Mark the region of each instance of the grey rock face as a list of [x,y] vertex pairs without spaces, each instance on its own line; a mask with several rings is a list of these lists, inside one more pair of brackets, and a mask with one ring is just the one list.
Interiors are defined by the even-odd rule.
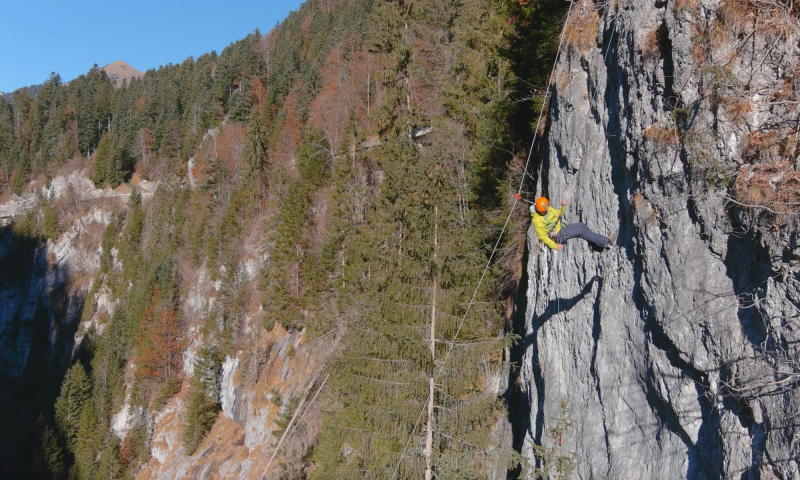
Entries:
[[48,247],[31,239],[15,239],[8,228],[0,233],[0,305],[0,381],[14,381],[22,377],[27,368],[39,374],[46,373],[49,369],[58,367],[70,350],[76,321],[81,315],[84,297],[67,289],[68,265],[49,265],[47,259]]
[[[63,367],[70,358],[78,322],[82,314],[89,285],[75,279],[92,275],[99,270],[100,253],[95,244],[87,240],[97,228],[104,228],[110,221],[110,211],[95,208],[75,219],[56,242],[21,236],[8,226],[0,228],[0,380],[9,381],[19,380],[29,368],[27,375],[43,375]],[[107,311],[112,305],[105,305]]]
[[[526,291],[517,300],[517,329],[524,339],[513,359],[520,363],[519,394],[510,404],[517,448],[534,465],[533,444],[545,441],[566,399],[575,427],[564,439],[564,450],[577,454],[576,478],[614,479],[743,478],[798,478],[800,395],[797,390],[800,289],[796,227],[789,223],[776,231],[776,222],[755,210],[739,208],[728,200],[730,180],[747,160],[743,152],[748,133],[778,128],[788,119],[797,125],[797,114],[770,101],[770,93],[791,79],[798,63],[797,32],[787,27],[780,39],[762,30],[740,34],[719,2],[631,1],[607,4],[599,13],[598,44],[582,51],[573,46],[558,64],[549,129],[539,176],[539,191],[556,204],[567,183],[567,221],[583,222],[600,234],[620,233],[617,246],[597,256],[582,240],[572,240],[563,252],[552,252],[529,231]],[[719,98],[722,94],[747,102],[746,115],[735,117]],[[721,30],[720,38],[705,38],[710,26]],[[586,4],[576,4],[577,14],[592,14]]]

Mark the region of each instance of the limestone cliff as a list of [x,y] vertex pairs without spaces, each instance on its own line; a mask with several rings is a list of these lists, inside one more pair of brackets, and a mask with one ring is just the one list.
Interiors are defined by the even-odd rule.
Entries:
[[[539,193],[560,200],[567,182],[567,221],[582,222],[601,234],[619,230],[619,245],[597,256],[582,240],[572,240],[563,252],[553,253],[529,232],[525,290],[518,296],[516,329],[524,339],[514,358],[521,366],[518,391],[511,405],[518,449],[535,464],[532,443],[548,443],[548,434],[561,414],[560,401],[566,399],[575,426],[564,438],[563,451],[577,454],[576,478],[799,478],[797,415],[800,397],[796,389],[800,295],[797,231],[792,209],[778,213],[731,195],[733,182],[745,182],[743,164],[795,161],[793,138],[797,130],[797,93],[798,34],[794,17],[775,5],[765,6],[758,2],[701,0],[652,2],[629,0],[601,5],[576,2],[566,34],[565,48],[554,75],[554,93],[539,180]],[[770,134],[784,147],[771,149],[762,139]]]

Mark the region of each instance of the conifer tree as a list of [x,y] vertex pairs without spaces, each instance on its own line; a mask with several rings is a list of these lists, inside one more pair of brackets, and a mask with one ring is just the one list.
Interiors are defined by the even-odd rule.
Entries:
[[303,253],[302,238],[306,227],[308,215],[308,186],[301,181],[295,181],[290,186],[280,211],[275,236],[275,245],[273,251],[273,262],[268,272],[269,277],[268,282],[270,293],[265,307],[268,316],[290,328],[302,326],[302,321],[300,311],[303,286],[300,276]]
[[63,451],[58,442],[58,438],[52,428],[45,426],[41,439],[41,443],[36,456],[36,468],[39,478],[55,480],[62,478],[64,471],[64,462]]
[[121,441],[113,434],[106,436],[102,445],[99,458],[97,464],[95,478],[114,479],[119,478],[121,467],[118,454]]
[[92,180],[95,184],[95,186],[100,187],[105,183],[110,180],[108,177],[109,170],[114,157],[113,140],[110,134],[104,134],[101,138],[95,154],[95,158],[94,167],[92,175]]
[[119,219],[115,216],[108,225],[105,230],[101,243],[102,252],[100,258],[100,272],[106,274],[112,270],[112,258],[111,251],[117,240],[119,233]]
[[75,462],[70,471],[69,478],[79,480],[92,479],[96,470],[95,462],[96,454],[99,446],[97,441],[98,437],[96,412],[91,402],[87,402],[81,414],[78,424],[78,432],[76,436],[76,441],[70,446],[70,450],[74,457]]
[[[359,284],[362,291],[356,324],[350,327],[345,355],[332,370],[331,382],[344,409],[333,417],[328,432],[323,433],[322,447],[353,452],[347,459],[322,459],[321,475],[341,475],[354,468],[364,469],[366,478],[391,474],[409,437],[425,446],[407,451],[400,466],[401,478],[421,478],[461,461],[461,468],[479,475],[484,461],[475,445],[489,445],[488,422],[503,409],[498,399],[484,392],[482,358],[503,348],[504,342],[497,334],[499,315],[492,303],[490,287],[484,287],[477,297],[482,300],[465,319],[456,344],[448,344],[457,331],[474,286],[480,276],[485,257],[481,255],[482,241],[475,226],[476,215],[461,210],[455,165],[444,151],[427,150],[421,156],[413,143],[401,138],[382,147],[381,157],[392,160],[393,168],[387,171],[381,199],[369,216],[372,242],[351,253],[361,265],[362,277]],[[464,448],[474,449],[464,461]],[[452,347],[446,366],[441,362]],[[420,413],[424,411],[421,424],[415,430]]]
[[267,120],[265,113],[254,108],[250,114],[247,133],[247,148],[246,155],[249,173],[252,175],[259,175],[262,169],[266,166],[268,158],[267,153],[269,149],[267,131],[268,127]]
[[61,393],[55,404],[55,419],[60,431],[70,444],[76,441],[79,429],[79,423],[85,405],[91,396],[91,383],[81,363],[75,363],[68,371],[62,384]]
[[219,376],[221,369],[218,349],[210,345],[204,345],[199,353],[197,363],[194,368],[194,374],[190,384],[186,402],[186,413],[184,418],[182,439],[185,453],[192,455],[206,434],[213,426],[220,408],[219,401]]
[[10,106],[3,97],[0,97],[0,176],[2,180],[0,183],[0,189],[6,191],[10,190],[10,177],[14,170],[13,158],[12,154],[15,144],[15,138],[13,124],[13,116]]
[[[502,411],[502,401],[485,389],[486,368],[496,368],[503,347],[502,324],[492,290],[493,268],[469,303],[488,258],[487,244],[493,243],[486,214],[479,207],[492,207],[493,156],[479,144],[497,142],[502,132],[491,128],[491,114],[501,107],[504,93],[491,78],[480,80],[489,73],[506,75],[493,44],[485,38],[459,39],[456,26],[491,20],[490,35],[502,32],[501,21],[474,5],[454,10],[433,3],[385,2],[375,11],[371,45],[387,67],[381,78],[388,93],[377,120],[384,133],[384,144],[370,155],[379,160],[384,176],[380,195],[367,211],[364,229],[346,253],[348,278],[355,290],[354,317],[346,336],[345,353],[331,370],[331,383],[335,403],[342,406],[326,418],[326,428],[314,456],[319,465],[314,477],[391,478],[396,467],[400,478],[478,478],[487,474],[489,463],[504,464],[511,455],[507,452],[492,457],[490,426]],[[453,72],[436,71],[436,66],[414,61],[417,44],[444,51],[460,60]],[[426,98],[413,86],[444,75],[453,76],[438,97]],[[432,125],[441,132],[428,135],[424,148],[413,143],[417,125]],[[415,105],[417,101],[451,106],[441,114],[425,117]],[[452,25],[453,40],[447,45],[436,44],[436,25]],[[485,205],[467,203],[481,193]]]
[[564,445],[566,436],[571,432],[574,426],[566,399],[562,399],[560,403],[561,411],[558,417],[550,419],[552,423],[541,445],[534,445],[534,454],[540,466],[533,469],[534,478],[545,480],[570,478],[578,460],[577,456],[574,452],[566,451]]

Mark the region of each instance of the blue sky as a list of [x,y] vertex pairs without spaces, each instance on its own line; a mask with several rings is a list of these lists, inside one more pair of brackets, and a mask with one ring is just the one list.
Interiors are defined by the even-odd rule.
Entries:
[[9,92],[21,87],[41,83],[54,71],[66,81],[86,72],[96,62],[100,67],[121,59],[142,72],[169,63],[179,63],[191,56],[197,56],[215,50],[219,53],[226,46],[258,28],[265,33],[302,4],[300,0],[273,1],[269,0],[214,1],[200,0],[79,1],[75,2],[45,0],[31,3],[20,1],[4,2],[0,32],[0,91]]

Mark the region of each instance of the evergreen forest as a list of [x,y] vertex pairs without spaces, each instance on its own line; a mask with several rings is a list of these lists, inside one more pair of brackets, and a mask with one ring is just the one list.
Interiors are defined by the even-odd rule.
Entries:
[[[20,89],[0,101],[0,194],[7,199],[75,169],[84,169],[97,189],[118,189],[142,179],[159,185],[151,196],[134,189],[127,201],[116,204],[105,231],[98,234],[99,273],[83,278],[87,290],[79,324],[67,333],[84,332],[73,350],[30,364],[25,379],[2,388],[30,401],[29,425],[6,468],[13,478],[92,479],[133,478],[150,457],[153,419],[175,395],[183,395],[185,407],[181,439],[186,455],[193,454],[217,420],[221,407],[220,381],[225,357],[238,357],[257,374],[263,352],[254,338],[279,327],[313,339],[336,338],[325,361],[319,434],[301,456],[304,467],[285,464],[281,478],[348,479],[485,478],[519,468],[519,456],[499,439],[496,425],[507,413],[507,393],[490,389],[491,378],[510,376],[509,351],[518,340],[509,327],[512,304],[521,275],[527,208],[517,208],[502,238],[500,232],[520,183],[538,115],[549,101],[543,97],[568,3],[561,0],[387,0],[309,0],[268,33],[256,31],[222,50],[147,71],[143,77],[116,86],[97,65],[69,83],[54,73],[37,89]],[[92,208],[88,200],[68,195],[56,201],[40,195],[39,208],[9,225],[21,256],[36,242],[56,241],[73,219]],[[190,273],[202,269],[218,287],[215,299],[200,319],[184,316]],[[126,403],[134,413],[124,439],[114,432],[112,418]],[[183,374],[184,354],[194,351],[193,375]],[[98,315],[101,296],[116,305],[111,314]],[[281,408],[284,429],[298,401]],[[18,281],[8,269],[0,282]],[[255,279],[242,265],[256,264]],[[537,182],[530,170],[526,185]]]

